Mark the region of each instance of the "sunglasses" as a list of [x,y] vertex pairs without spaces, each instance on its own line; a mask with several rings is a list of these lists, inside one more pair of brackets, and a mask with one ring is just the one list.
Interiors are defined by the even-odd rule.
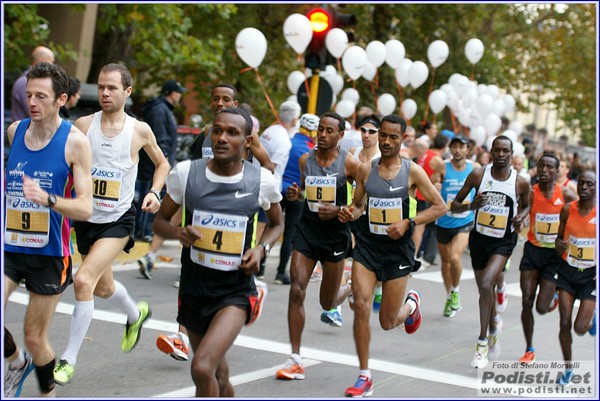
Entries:
[[360,129],[362,133],[367,133],[367,132],[372,135],[376,134],[378,133],[378,129],[368,129],[364,127],[361,127]]

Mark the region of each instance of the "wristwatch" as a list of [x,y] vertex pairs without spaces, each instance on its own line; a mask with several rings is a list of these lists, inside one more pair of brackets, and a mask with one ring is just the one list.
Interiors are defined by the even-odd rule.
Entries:
[[415,221],[411,218],[409,220],[409,228],[413,228],[413,230],[416,225]]
[[154,194],[157,198],[160,203],[161,199],[160,191],[152,189],[149,192]]
[[265,257],[268,257],[270,253],[271,247],[268,243],[264,242],[261,242],[259,245],[263,246],[265,254]]
[[51,208],[55,206],[57,202],[57,200],[56,195],[52,194],[48,194],[47,203],[48,201],[48,207]]

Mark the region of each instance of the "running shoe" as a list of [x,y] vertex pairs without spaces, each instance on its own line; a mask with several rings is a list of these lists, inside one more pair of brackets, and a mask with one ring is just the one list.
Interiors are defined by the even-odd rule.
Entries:
[[380,309],[382,298],[382,294],[380,293],[374,295],[372,309],[373,307],[373,312],[378,313]]
[[508,301],[506,293],[506,291],[502,292],[497,292],[496,309],[497,313],[503,313],[506,309]]
[[24,382],[27,377],[35,368],[31,355],[24,350],[22,350],[25,361],[24,365],[20,368],[13,368],[10,364],[4,380],[4,398],[13,397],[19,397],[21,393]]
[[558,308],[559,298],[558,293],[557,291],[554,295],[552,302],[548,310],[548,312],[551,312]]
[[451,291],[450,306],[454,311],[460,311],[462,308],[460,297],[460,293],[457,291]]
[[179,273],[178,279],[174,281],[174,286],[175,288],[179,288],[180,286],[181,273],[180,275]]
[[535,362],[535,352],[531,351],[526,351],[524,355],[519,359],[519,363],[523,366],[529,365]]
[[321,321],[334,327],[342,327],[343,323],[343,320],[341,315],[337,308],[335,308],[328,311],[326,311],[322,312],[321,317]]
[[471,367],[482,369],[486,367],[488,363],[488,343],[482,344],[477,342],[475,354],[471,362]]
[[317,282],[322,280],[322,269],[320,265],[318,266],[316,266],[311,276],[309,281],[312,282]]
[[592,319],[590,328],[589,328],[588,332],[591,336],[595,336],[596,334],[596,308],[594,311],[594,314]]
[[573,374],[573,370],[571,369],[567,369],[559,379],[558,378],[557,384],[564,387],[569,387],[571,384],[571,379]]
[[255,279],[255,283],[257,291],[257,296],[250,296],[251,311],[251,315],[247,325],[251,325],[259,319],[262,313],[264,302],[267,296],[268,292],[268,288],[266,284],[262,280]]
[[53,374],[55,382],[61,385],[66,385],[72,378],[74,374],[75,370],[75,366],[69,364],[67,360],[61,359],[55,367],[53,371]]
[[497,325],[495,332],[489,334],[488,339],[488,358],[492,360],[497,360],[500,354],[501,350],[501,346],[499,340],[501,332],[501,328]]
[[415,332],[420,327],[422,319],[422,315],[420,309],[420,296],[418,292],[414,290],[410,290],[405,301],[412,299],[416,303],[416,307],[412,314],[410,314],[404,323],[406,333],[411,334]]
[[279,370],[276,374],[276,379],[287,380],[292,380],[296,379],[301,380],[305,378],[305,371],[304,367],[302,363],[297,363],[291,356],[286,362],[283,368]]
[[289,285],[291,284],[291,280],[288,274],[284,273],[280,274],[277,274],[275,280],[275,284],[284,285]]
[[190,349],[189,346],[189,341],[186,336],[181,333],[173,333],[168,335],[162,334],[157,337],[156,344],[157,348],[164,353],[168,354],[173,358],[179,361],[187,361]]
[[153,278],[152,273],[153,267],[153,263],[150,258],[147,254],[139,259],[138,258],[139,271],[141,275],[147,279],[151,279]]
[[444,312],[443,311],[444,316],[449,318],[455,316],[456,312],[456,311],[452,309],[451,304],[451,300],[447,300],[445,303]]
[[360,375],[354,385],[346,389],[345,396],[350,397],[356,398],[361,397],[367,397],[372,395],[374,386],[372,380],[365,376]]
[[136,346],[139,341],[141,334],[142,325],[147,319],[151,317],[152,313],[148,303],[145,301],[139,301],[137,305],[139,310],[139,316],[137,321],[132,324],[126,323],[123,337],[121,346],[123,352],[129,352]]

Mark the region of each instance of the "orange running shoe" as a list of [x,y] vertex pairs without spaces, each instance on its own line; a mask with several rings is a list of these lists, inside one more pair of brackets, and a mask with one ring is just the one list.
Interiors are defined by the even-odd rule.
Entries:
[[169,335],[162,334],[157,338],[156,343],[159,350],[169,355],[173,358],[180,361],[187,361],[189,353],[189,341],[186,336],[182,333],[174,333]]
[[276,378],[283,380],[292,380],[297,379],[301,380],[305,378],[304,367],[302,363],[297,363],[291,356],[286,362],[285,366],[276,373]]
[[532,351],[526,351],[526,353],[519,359],[519,363],[522,365],[529,365],[535,362],[535,353]]

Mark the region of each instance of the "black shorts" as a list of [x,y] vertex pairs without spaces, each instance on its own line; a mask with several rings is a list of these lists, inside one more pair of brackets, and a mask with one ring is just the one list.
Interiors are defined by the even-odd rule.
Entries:
[[436,225],[436,232],[437,242],[443,245],[446,245],[450,243],[456,235],[463,233],[468,233],[473,229],[474,225],[473,221],[463,226],[454,228],[446,228]]
[[596,278],[597,266],[584,269],[579,269],[571,266],[565,261],[561,259],[562,264],[558,269],[558,275],[557,288],[562,289],[573,295],[578,299],[583,300],[596,300]]
[[180,293],[177,321],[189,331],[197,335],[201,336],[205,335],[208,330],[213,318],[219,310],[232,305],[246,311],[247,315],[245,323],[249,322],[251,315],[251,309],[256,300],[256,295],[249,292],[237,292],[226,296],[217,298],[211,297],[204,298]]
[[469,247],[473,270],[483,270],[486,268],[490,258],[494,255],[501,255],[510,258],[518,240],[518,235],[515,231],[507,237],[501,238],[496,238],[480,234],[474,230],[472,230],[469,235]]
[[298,251],[308,258],[313,260],[317,260],[323,263],[327,262],[336,263],[347,257],[350,253],[352,245],[350,227],[344,224],[342,230],[330,231],[324,230],[301,218],[296,227],[296,231],[293,240],[293,249]]
[[70,256],[61,257],[40,255],[33,255],[4,251],[4,274],[14,282],[19,283],[24,279],[27,290],[30,292],[42,295],[55,295],[60,294],[73,282],[72,275],[72,262]]
[[353,250],[353,256],[354,260],[360,263],[369,270],[374,272],[378,281],[384,282],[406,276],[413,271],[415,263],[415,243],[411,240],[401,241],[392,245],[371,240],[365,239],[361,236],[356,236],[356,244]]
[[527,241],[524,246],[523,252],[523,256],[521,260],[519,270],[524,271],[539,270],[541,275],[545,280],[555,284],[557,283],[557,271],[564,261],[563,261],[554,248],[545,248],[536,246]]
[[79,221],[75,221],[73,224],[75,230],[78,252],[83,255],[87,255],[90,249],[97,240],[103,238],[122,238],[129,237],[129,240],[123,249],[127,254],[135,244],[133,237],[135,225],[135,219],[136,209],[132,204],[132,207],[120,217],[117,221],[108,223],[92,223]]

